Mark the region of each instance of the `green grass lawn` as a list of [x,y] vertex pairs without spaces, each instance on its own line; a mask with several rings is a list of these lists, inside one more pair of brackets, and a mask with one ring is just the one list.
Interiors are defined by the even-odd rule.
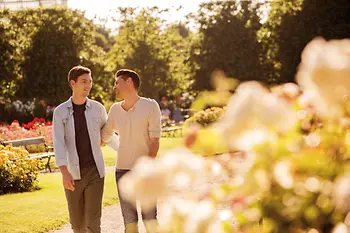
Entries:
[[[68,222],[68,212],[60,173],[45,173],[39,175],[38,179],[39,181],[40,190],[32,192],[9,194],[0,196],[0,232],[3,233],[28,232],[33,233],[46,232],[52,229],[56,229]],[[115,181],[113,172],[107,172],[103,202],[104,206],[113,204],[118,201]],[[182,138],[162,138],[160,145],[160,155],[168,150],[176,147],[181,144]],[[104,153],[106,166],[114,166],[116,159],[116,153],[108,147],[104,147],[103,150]]]
[[[181,138],[161,138],[160,142],[160,146],[159,155],[160,155],[168,150],[172,149],[181,145],[183,139]],[[104,157],[106,166],[115,166],[117,153],[114,150],[107,146],[104,146],[102,150],[103,150]],[[55,168],[55,160],[56,159],[52,158],[50,164],[51,168]]]
[[[38,178],[40,187],[42,189],[32,192],[9,194],[0,196],[0,233],[27,232],[35,233],[40,232],[46,232],[51,229],[55,229],[66,223],[68,220],[68,211],[60,173],[45,174],[40,174]],[[115,203],[118,201],[115,181],[113,172],[107,172],[103,202],[104,205],[110,205]]]

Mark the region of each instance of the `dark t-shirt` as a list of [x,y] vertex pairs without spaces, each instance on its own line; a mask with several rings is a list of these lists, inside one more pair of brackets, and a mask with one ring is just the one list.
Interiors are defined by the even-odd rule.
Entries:
[[74,119],[75,133],[76,147],[79,159],[79,162],[80,168],[86,168],[96,166],[95,163],[93,156],[91,144],[87,126],[86,117],[85,119],[86,101],[85,103],[81,105],[77,105],[73,103],[73,108],[74,112],[73,113]]

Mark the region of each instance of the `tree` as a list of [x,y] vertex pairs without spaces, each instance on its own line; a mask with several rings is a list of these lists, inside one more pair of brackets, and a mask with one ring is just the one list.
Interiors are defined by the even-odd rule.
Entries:
[[105,71],[105,54],[111,48],[112,40],[109,36],[109,31],[102,26],[94,24],[92,20],[85,18],[83,12],[64,8],[42,8],[19,11],[1,11],[0,31],[1,35],[0,44],[0,48],[2,52],[0,56],[0,66],[3,66],[1,74],[1,89],[2,96],[6,96],[10,100],[14,98],[24,100],[41,99],[50,104],[57,104],[65,100],[71,94],[67,84],[67,76],[69,69],[78,64],[85,65],[91,68],[95,84],[91,94],[92,98],[99,97],[103,100],[109,93],[102,91],[110,87],[105,80],[111,75]]
[[21,78],[20,71],[20,65],[19,44],[16,39],[16,30],[13,26],[8,20],[9,11],[0,12],[0,17],[3,20],[0,20],[0,55],[0,92],[1,96],[0,99],[0,103],[10,101],[15,94],[17,90],[17,81]]
[[198,12],[194,17],[195,21],[200,25],[197,41],[194,45],[191,50],[192,67],[195,74],[195,88],[199,90],[207,89],[211,89],[210,78],[211,73],[217,69],[223,70],[229,77],[233,77],[242,80],[263,80],[262,68],[259,61],[262,50],[262,47],[257,40],[257,32],[260,28],[259,8],[259,4],[243,1],[239,2],[233,1],[215,1],[201,4]]
[[181,23],[175,23],[168,25],[164,31],[162,45],[164,57],[169,65],[169,69],[170,83],[163,88],[165,89],[164,94],[169,95],[177,95],[181,93],[192,89],[193,79],[190,65],[189,61],[190,57],[190,48],[193,40],[194,34],[186,26],[186,25],[180,22]]
[[123,68],[129,68],[134,70],[140,74],[141,78],[141,85],[140,94],[149,97],[158,99],[160,94],[176,94],[181,92],[186,86],[189,77],[184,64],[184,60],[187,53],[186,42],[182,40],[179,29],[173,25],[168,25],[158,17],[163,11],[155,7],[151,8],[145,8],[137,12],[135,8],[118,8],[121,15],[121,26],[115,38],[115,43],[109,53],[108,65],[108,70],[114,72],[118,69]]
[[269,19],[261,32],[263,43],[265,46],[265,51],[268,56],[267,60],[273,61],[274,71],[272,75],[277,83],[294,81],[294,77],[301,59],[301,53],[305,46],[309,42],[314,38],[320,36],[326,39],[338,39],[350,37],[350,20],[348,16],[350,13],[350,2],[346,0],[336,0],[332,1],[322,0],[294,0],[289,2],[283,1],[278,1],[272,2]]
[[[92,70],[95,84],[91,94],[92,98],[99,96],[105,98],[108,93],[99,91],[107,88],[104,81],[108,73],[104,71],[105,61],[104,57],[110,46],[111,39],[106,37],[107,31],[101,26],[95,25],[92,21],[84,17],[84,13],[80,11],[63,8],[46,8],[42,9],[32,9],[7,13],[5,17],[12,29],[6,29],[8,35],[13,34],[13,39],[16,43],[15,50],[20,58],[19,63],[20,72],[6,76],[16,81],[16,97],[24,100],[41,99],[47,103],[56,105],[68,98],[70,94],[70,90],[67,83],[67,75],[70,68],[79,64],[89,66]],[[2,54],[1,59],[9,60]]]

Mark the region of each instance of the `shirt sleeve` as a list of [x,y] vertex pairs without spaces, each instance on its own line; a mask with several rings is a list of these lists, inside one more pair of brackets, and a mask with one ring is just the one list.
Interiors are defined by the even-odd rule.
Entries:
[[105,108],[102,104],[101,107],[101,132],[104,125],[105,125],[107,121],[107,116],[108,118],[107,113]]
[[149,136],[152,137],[158,137],[158,139],[161,135],[161,112],[160,108],[158,104],[155,100],[152,100],[152,107],[151,112],[149,118]]
[[[116,105],[113,105],[110,109],[107,117],[106,122],[103,127],[102,130],[101,134],[101,138],[104,143],[106,143],[110,142],[112,136],[113,136],[115,129],[115,123],[114,125],[115,119],[114,121],[115,114],[115,110],[114,106]],[[105,113],[106,115],[106,110]]]
[[55,159],[57,167],[63,166],[67,166],[68,165],[67,154],[67,150],[65,140],[65,126],[62,118],[58,111],[58,109],[56,108],[53,115],[53,133],[52,131],[53,137]]

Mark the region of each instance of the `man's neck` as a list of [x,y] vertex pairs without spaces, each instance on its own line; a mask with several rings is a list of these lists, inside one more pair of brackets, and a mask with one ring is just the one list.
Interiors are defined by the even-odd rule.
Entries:
[[81,105],[85,103],[87,99],[87,97],[83,96],[78,96],[73,94],[72,98],[72,102],[77,105]]
[[137,94],[137,93],[133,94],[132,94],[124,98],[123,108],[126,110],[128,110],[133,107],[140,98]]

